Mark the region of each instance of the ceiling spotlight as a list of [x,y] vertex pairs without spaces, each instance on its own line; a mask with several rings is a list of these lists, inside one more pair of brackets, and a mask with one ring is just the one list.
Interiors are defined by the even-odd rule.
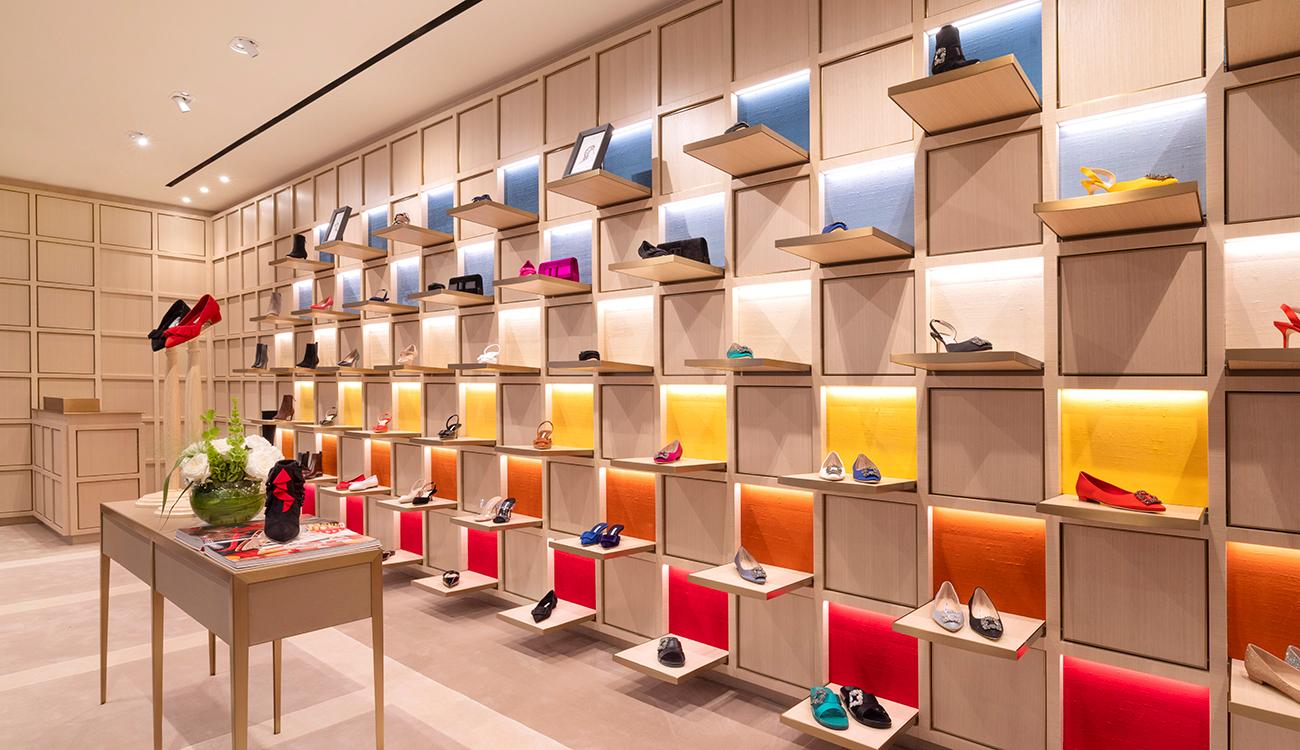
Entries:
[[191,111],[191,106],[193,101],[193,97],[190,93],[183,91],[178,91],[171,94],[171,99],[182,113],[187,113]]
[[200,186],[198,189],[200,193],[205,194],[209,193],[209,188],[205,186]]
[[230,49],[237,53],[253,58],[257,57],[260,51],[258,44],[251,38],[236,36],[230,41],[229,45]]
[[230,183],[230,178],[225,175],[220,175],[218,179],[221,183],[226,184]]
[[188,196],[183,196],[181,199],[183,203],[188,204],[192,202],[190,197]]
[[139,147],[144,147],[149,145],[150,141],[147,135],[138,131],[129,131],[126,136]]

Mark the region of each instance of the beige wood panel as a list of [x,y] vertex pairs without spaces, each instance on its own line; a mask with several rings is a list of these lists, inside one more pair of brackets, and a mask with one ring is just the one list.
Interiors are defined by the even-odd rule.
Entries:
[[649,637],[660,635],[659,623],[661,598],[661,585],[658,563],[630,557],[623,557],[606,561],[604,565],[603,606],[603,621],[607,624]]
[[912,0],[820,0],[820,18],[821,50],[826,51],[905,26],[912,21]]
[[100,209],[100,241],[104,243],[151,250],[153,246],[152,225],[152,213],[145,211],[101,204]]
[[338,166],[336,171],[338,182],[338,201],[340,206],[349,206],[355,214],[364,203],[363,191],[364,187],[364,172],[361,158],[355,158]]
[[87,290],[77,290],[42,286],[37,288],[37,325],[42,327],[87,330],[95,329],[95,319],[94,292]]
[[[789,282],[769,287],[757,286],[746,287],[744,295],[736,294],[733,298],[734,312],[733,335],[736,341],[749,345],[757,357],[810,364],[812,356],[811,346],[812,332],[810,290],[810,282]],[[713,357],[722,356],[726,351],[721,349]]]
[[822,283],[822,309],[823,319],[821,330],[824,373],[829,375],[866,374],[911,374],[911,369],[890,362],[890,354],[910,351],[914,347],[915,335],[914,307],[915,301],[914,276],[912,272],[830,279]]
[[925,0],[926,12],[926,16],[931,17],[967,5],[972,4],[976,0]]
[[[548,220],[555,220],[587,212],[591,209],[590,205],[548,189],[545,193],[546,213]],[[551,182],[562,178],[570,153],[570,147],[553,151],[547,154],[545,160],[546,181]]]
[[934,255],[1011,246],[1035,244],[1042,242],[1042,224],[1031,208],[1042,198],[1042,176],[1041,131],[1034,130],[927,151],[929,252]]
[[213,252],[215,258],[225,254],[227,246],[227,241],[226,220],[219,218],[212,221],[213,237]]
[[30,373],[30,335],[29,331],[11,330],[0,330],[0,351],[4,352],[6,356],[0,358],[0,372],[19,373]]
[[[158,245],[160,251],[203,257],[207,255],[206,242],[206,223],[199,219],[160,213],[157,215],[158,227]],[[288,189],[277,195],[277,214],[280,213],[280,195],[284,196],[283,222],[284,228],[280,231],[288,231],[291,218],[291,206]]]
[[391,192],[396,195],[403,195],[415,193],[422,183],[421,170],[421,139],[419,133],[413,133],[392,142],[390,147],[391,169]]
[[30,278],[30,241],[25,238],[0,236],[0,278],[26,280]]
[[317,221],[322,223],[328,221],[330,215],[338,206],[338,179],[336,171],[332,169],[315,176],[314,181],[315,216]]
[[1296,495],[1300,489],[1300,464],[1293,459],[1290,440],[1278,437],[1292,434],[1300,416],[1300,394],[1233,392],[1227,394],[1227,469],[1228,521],[1230,525],[1300,533],[1300,504]]
[[910,503],[898,503],[826,494],[825,499],[825,586],[837,591],[908,606],[917,605],[917,506]]
[[669,555],[712,565],[721,564],[729,560],[734,552],[732,534],[727,531],[732,523],[727,485],[723,483],[668,475],[664,480],[663,534],[664,552]]
[[737,452],[737,470],[742,473],[774,476],[814,471],[814,435],[817,431],[816,420],[817,409],[812,389],[803,387],[740,386],[736,388]]
[[810,53],[809,44],[810,0],[748,0],[733,4],[733,47],[734,51],[733,80],[745,80],[752,76],[807,58]]
[[1035,504],[1044,499],[1045,474],[1043,392],[1035,389],[980,389],[930,388],[927,393],[929,401],[930,491],[935,494]]
[[137,429],[85,429],[76,431],[76,477],[92,477],[133,473],[139,470],[139,438]]
[[725,17],[722,3],[717,3],[675,20],[661,27],[659,39],[660,89],[660,103],[677,101],[693,94],[718,88],[726,83],[728,75],[725,47],[723,43]]
[[545,418],[541,386],[534,384],[502,384],[499,389],[501,401],[501,426],[500,443],[509,445],[531,444],[538,424]]
[[1295,729],[1259,721],[1233,713],[1229,718],[1230,747],[1234,750],[1291,750],[1296,742]]
[[541,147],[543,135],[543,105],[542,86],[540,82],[534,81],[504,94],[499,98],[500,140],[500,152],[503,159]]
[[517,530],[501,532],[498,536],[503,547],[503,583],[506,590],[517,595],[536,600],[541,598],[550,587],[547,571],[547,553],[546,536]]
[[365,154],[363,158],[363,204],[369,206],[387,201],[390,195],[390,157],[387,148],[380,148]]
[[[278,235],[288,232],[293,228],[293,187],[287,187],[274,193],[275,218],[274,223],[274,233]],[[161,239],[162,230],[161,226],[162,220],[162,214],[159,218],[160,226],[160,248],[165,247]]]
[[256,204],[250,204],[240,209],[240,218],[243,246],[252,245],[258,241],[257,230],[257,209]]
[[1241,222],[1300,215],[1300,198],[1295,191],[1270,189],[1269,180],[1259,178],[1261,174],[1291,174],[1300,169],[1300,76],[1228,90],[1226,97],[1225,149],[1226,191],[1226,221]]
[[[103,410],[138,411],[147,418],[151,418],[156,412],[154,408],[154,387],[152,382],[143,380],[115,380],[105,377],[102,382],[101,397]],[[153,456],[152,449],[146,449],[145,456]],[[226,403],[219,400],[217,403]]]
[[26,424],[6,424],[0,426],[0,464],[11,466],[16,465],[26,465],[32,463],[32,428]]
[[99,504],[136,499],[142,495],[139,479],[133,478],[86,482],[76,484],[77,502],[77,529],[92,529],[99,527],[100,513]]
[[567,533],[578,534],[592,527],[600,517],[600,512],[595,470],[591,467],[550,461],[548,470],[549,496],[548,520],[551,529]]
[[652,56],[653,50],[650,34],[646,32],[598,54],[598,121],[603,122],[616,122],[632,116],[650,113],[654,105]]
[[598,309],[600,337],[599,348],[604,358],[617,362],[652,365],[654,360],[654,339],[645,332],[653,330],[653,297],[646,296],[637,298],[629,298],[627,302],[600,305]]
[[30,286],[14,284],[0,284],[0,325],[25,326],[30,325],[31,318],[30,303]]
[[597,105],[596,100],[596,63],[588,58],[546,76],[544,80],[546,89],[545,138],[547,144],[575,139],[577,133],[596,124]]
[[4,231],[25,234],[29,232],[30,225],[29,216],[29,201],[27,193],[9,190],[0,190],[0,231]]
[[293,188],[294,201],[293,216],[293,228],[300,228],[308,226],[314,223],[316,218],[316,209],[314,189],[316,183],[311,179],[305,179],[295,184]]
[[656,444],[656,435],[654,429],[656,408],[654,386],[648,385],[602,385],[600,389],[601,452],[603,458],[622,458],[652,455],[660,446]]
[[1205,246],[1197,245],[1061,257],[1059,262],[1060,282],[1061,370],[1066,374],[1135,375],[1139,374],[1198,375],[1206,371],[1205,340]]
[[1207,544],[1205,540],[1068,524],[1061,525],[1061,602],[1063,639],[1204,669],[1208,666]]
[[726,313],[724,295],[722,291],[667,295],[662,297],[662,345],[663,356],[662,371],[668,375],[699,374],[694,370],[684,366],[685,359],[721,357],[728,345],[724,340],[723,317]]
[[547,351],[549,360],[576,360],[580,352],[587,349],[596,349],[596,335],[595,314],[591,304],[577,304],[550,307],[546,309],[547,325]]
[[[207,291],[207,263],[197,260],[188,260],[163,256],[158,256],[156,264],[158,272],[157,280],[158,290],[163,293],[173,293],[195,297],[202,295]],[[255,253],[251,257],[257,259]]]
[[23,512],[30,512],[33,508],[32,489],[32,475],[29,470],[0,472],[0,513]]
[[149,339],[142,336],[115,336],[101,335],[102,352],[101,357],[102,372],[106,375],[132,375],[136,376],[152,374],[153,354],[150,347]]
[[443,184],[453,179],[457,170],[456,130],[454,120],[449,118],[424,128],[421,132],[423,147],[423,183],[428,184]]
[[458,119],[458,164],[461,171],[486,166],[497,159],[497,127],[496,108],[493,100],[489,100],[461,112]]
[[425,548],[429,563],[434,567],[441,570],[458,569],[462,568],[460,559],[461,541],[461,528],[450,523],[450,515],[437,512],[425,513],[426,544]]
[[642,241],[658,242],[657,216],[653,208],[642,211],[634,211],[598,220],[600,259],[600,290],[605,291],[652,286],[649,280],[614,272],[608,270],[608,265],[638,259],[637,251]]
[[[44,373],[67,374],[93,374],[95,370],[95,338],[91,335],[37,332],[37,357],[38,371]],[[91,388],[93,393],[93,382]]]
[[544,365],[542,361],[541,320],[540,307],[510,312],[513,314],[498,316],[498,340],[501,346],[500,363],[513,364],[537,367]]
[[36,234],[48,237],[86,241],[94,241],[94,220],[92,203],[45,195],[36,195]]
[[[1046,712],[1048,659],[1043,651],[1030,649],[1018,660],[990,658],[974,652],[935,644],[931,649],[929,684],[931,688],[930,702],[931,724],[936,730],[1002,750],[1041,750],[1047,746]],[[978,699],[972,699],[972,685],[979,685]]]
[[[1204,0],[1152,0],[1136,3],[1125,0],[1058,0],[1057,15],[1059,70],[1058,79],[1060,104],[1065,106],[1113,95],[1139,91],[1201,76],[1203,72],[1204,22]],[[1086,34],[1071,33],[1080,29],[1088,29]],[[1149,43],[1158,37],[1160,45]]]
[[734,199],[736,274],[746,276],[809,268],[809,262],[802,258],[776,249],[775,242],[780,239],[809,235],[810,195],[810,181],[807,177],[736,191]]
[[44,241],[37,241],[37,281],[91,286],[95,283],[94,249],[88,246]]
[[[490,171],[459,181],[459,203],[462,205],[471,201],[472,197],[486,193],[497,199],[505,198],[497,189],[498,185],[496,172]],[[462,239],[475,238],[493,234],[492,228],[471,222],[457,220],[455,225]]]
[[713,184],[724,184],[729,178],[725,173],[683,152],[682,147],[686,144],[720,134],[727,126],[726,120],[728,112],[725,102],[720,98],[712,101],[680,110],[663,116],[660,121],[661,139],[658,182],[661,194],[668,194]]
[[812,598],[791,594],[768,600],[738,597],[737,629],[738,651],[738,666],[794,685],[805,686],[814,683],[818,669],[817,649],[818,639],[817,605]]
[[[99,295],[99,313],[101,322],[101,332],[127,333],[137,336],[139,331],[151,329],[158,321],[153,315],[152,300],[147,296],[114,293],[101,291]],[[170,299],[165,304],[170,305]]]
[[822,158],[828,158],[910,140],[913,132],[913,121],[887,97],[889,87],[909,81],[914,77],[912,69],[913,55],[911,43],[906,41],[837,61],[821,68],[821,130]]
[[[498,274],[498,278],[515,278],[526,260],[537,266],[541,260],[541,235],[535,232],[500,240],[500,268]],[[500,291],[501,302],[522,302],[535,300],[537,296],[503,287]]]
[[460,315],[461,362],[475,362],[478,355],[491,343],[495,342],[496,336],[495,316],[492,314]]
[[0,419],[29,419],[31,402],[31,381],[27,378],[0,378]]
[[261,242],[269,240],[274,237],[275,231],[274,221],[275,217],[275,208],[272,196],[267,196],[257,201],[257,215],[258,219],[257,232],[257,241]]

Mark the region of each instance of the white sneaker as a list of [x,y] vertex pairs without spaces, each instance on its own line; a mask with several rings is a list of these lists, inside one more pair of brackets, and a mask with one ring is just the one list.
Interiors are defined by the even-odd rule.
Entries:
[[347,488],[351,491],[358,491],[372,489],[379,486],[379,481],[376,475],[371,475],[360,481],[351,483]]

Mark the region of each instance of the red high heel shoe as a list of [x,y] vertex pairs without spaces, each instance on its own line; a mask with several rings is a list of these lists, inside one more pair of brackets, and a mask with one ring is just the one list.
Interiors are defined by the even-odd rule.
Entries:
[[1132,493],[1096,478],[1081,470],[1076,481],[1076,494],[1081,501],[1097,503],[1127,510],[1143,512],[1164,512],[1166,508],[1157,497],[1141,490]]
[[221,313],[219,304],[209,295],[205,294],[181,320],[177,325],[167,329],[165,333],[165,348],[171,348],[196,338],[204,329],[221,321]]
[[326,297],[323,301],[310,305],[310,309],[315,310],[324,310],[331,309],[333,305],[333,297],[331,295]]
[[1290,306],[1283,303],[1280,307],[1289,320],[1287,321],[1274,321],[1274,325],[1283,336],[1284,343],[1283,348],[1289,348],[1289,335],[1293,332],[1300,331],[1300,315]]
[[386,413],[381,415],[374,427],[373,432],[380,433],[388,432],[392,417]]

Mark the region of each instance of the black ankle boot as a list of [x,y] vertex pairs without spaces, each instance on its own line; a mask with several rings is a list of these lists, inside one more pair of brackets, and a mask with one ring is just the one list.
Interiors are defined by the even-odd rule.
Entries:
[[288,254],[288,257],[303,259],[307,259],[306,243],[306,239],[304,235],[300,234],[293,234],[293,245],[291,250]]
[[301,512],[305,496],[305,492],[301,466],[295,460],[288,459],[277,462],[269,474],[266,485],[265,532],[266,536],[275,541],[283,543],[290,541],[298,535]]
[[256,345],[256,351],[254,360],[249,369],[265,369],[268,364],[268,345],[261,342]]
[[318,346],[316,342],[309,342],[306,347],[302,360],[297,363],[295,367],[307,369],[313,369],[317,367],[319,363],[318,354]]
[[937,33],[935,39],[935,50],[932,65],[931,75],[935,75],[979,62],[978,58],[966,60],[962,51],[959,31],[955,26],[945,25]]

